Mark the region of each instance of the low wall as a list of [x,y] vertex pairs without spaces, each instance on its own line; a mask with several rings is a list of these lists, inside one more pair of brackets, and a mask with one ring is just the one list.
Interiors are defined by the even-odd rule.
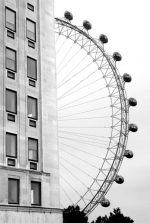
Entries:
[[62,210],[58,209],[50,208],[27,207],[11,206],[0,206],[0,223],[61,223],[63,222],[62,217]]

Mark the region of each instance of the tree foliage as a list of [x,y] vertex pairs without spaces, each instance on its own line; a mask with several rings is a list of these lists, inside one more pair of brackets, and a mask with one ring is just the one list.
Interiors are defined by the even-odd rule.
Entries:
[[111,211],[109,217],[108,217],[105,215],[104,217],[100,217],[100,216],[97,218],[95,222],[91,222],[94,223],[133,223],[134,221],[129,217],[124,216],[121,212],[120,208],[116,208],[118,209],[114,209],[112,213]]
[[[88,223],[88,218],[84,212],[85,211],[80,211],[80,210],[79,206],[69,206],[68,208],[64,209],[63,216],[63,223]],[[106,216],[106,215],[102,217],[100,216],[94,221],[90,222],[93,223],[134,223],[134,221],[129,217],[124,216],[121,212],[120,208],[117,208],[112,211],[114,212],[110,212],[109,216]]]
[[88,223],[88,218],[84,212],[82,210],[81,212],[79,206],[69,206],[68,208],[64,209],[63,216],[63,223]]

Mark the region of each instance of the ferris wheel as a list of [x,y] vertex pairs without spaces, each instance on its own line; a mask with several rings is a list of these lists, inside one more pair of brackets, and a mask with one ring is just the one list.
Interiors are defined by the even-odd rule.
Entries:
[[91,212],[100,204],[104,207],[110,206],[110,201],[106,199],[106,195],[113,182],[120,184],[124,182],[124,178],[118,174],[119,169],[124,157],[133,158],[133,152],[126,149],[128,136],[129,131],[136,132],[138,128],[136,124],[129,124],[129,107],[138,105],[136,99],[132,98],[127,98],[125,90],[125,82],[131,82],[131,76],[126,73],[121,77],[115,63],[121,60],[121,56],[117,51],[111,56],[105,51],[104,46],[108,41],[107,36],[102,34],[98,39],[92,38],[89,33],[91,26],[90,22],[84,21],[81,27],[73,25],[71,22],[73,18],[72,14],[66,10],[62,19],[55,18],[56,46],[57,94],[58,118],[58,142],[60,161],[60,175],[61,201],[64,207],[71,205],[78,205],[88,214]]

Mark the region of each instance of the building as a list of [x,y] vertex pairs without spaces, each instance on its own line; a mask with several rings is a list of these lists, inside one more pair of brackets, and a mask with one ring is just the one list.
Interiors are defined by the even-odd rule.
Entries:
[[56,100],[55,54],[54,31],[53,0],[0,0],[0,29],[1,33],[0,38],[0,223],[20,223],[24,222],[37,223],[62,223],[62,212],[60,208],[59,183],[59,159],[57,141],[57,123]]

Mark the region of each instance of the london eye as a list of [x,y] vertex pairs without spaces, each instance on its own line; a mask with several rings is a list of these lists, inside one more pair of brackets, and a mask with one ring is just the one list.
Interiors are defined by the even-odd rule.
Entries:
[[70,12],[66,11],[63,18],[55,18],[56,47],[57,93],[58,125],[58,142],[60,161],[60,175],[61,201],[64,208],[70,205],[79,205],[87,214],[91,213],[100,203],[104,208],[110,205],[110,201],[105,197],[113,182],[120,184],[124,182],[124,178],[119,173],[120,167],[124,158],[133,158],[133,152],[127,149],[128,132],[136,132],[138,128],[135,124],[129,122],[129,107],[138,105],[136,99],[127,97],[125,89],[125,84],[132,81],[131,77],[128,73],[120,74],[116,65],[122,58],[119,52],[115,52],[110,56],[105,50],[105,45],[108,41],[107,35],[101,34],[97,39],[90,36],[90,30],[92,26],[89,22],[85,20],[82,26],[77,26],[72,24],[73,16]]

